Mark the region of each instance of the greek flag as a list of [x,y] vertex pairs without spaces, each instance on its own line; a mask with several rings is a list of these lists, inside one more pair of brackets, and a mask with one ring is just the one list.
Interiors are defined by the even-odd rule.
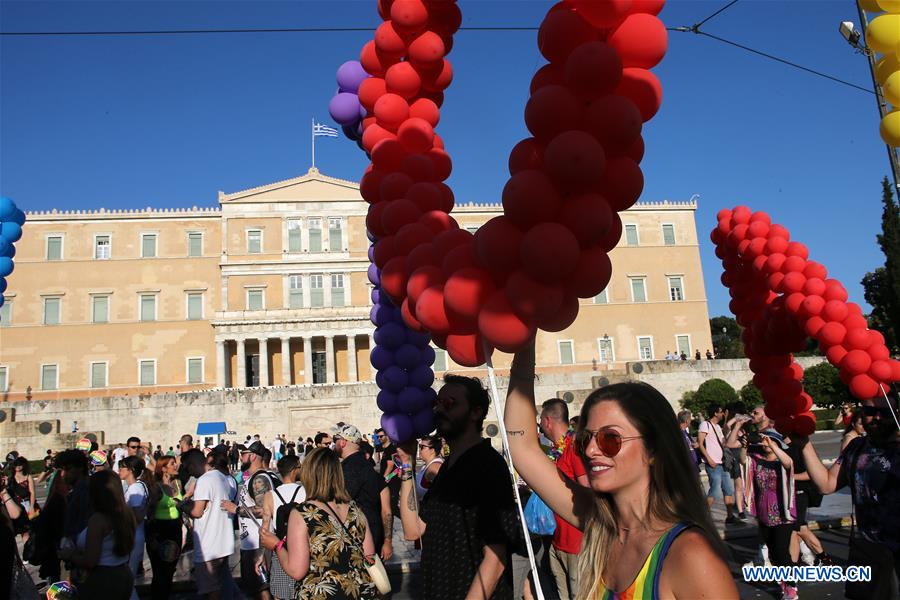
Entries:
[[313,125],[313,136],[316,137],[324,136],[327,137],[339,137],[338,130],[334,128],[314,122]]

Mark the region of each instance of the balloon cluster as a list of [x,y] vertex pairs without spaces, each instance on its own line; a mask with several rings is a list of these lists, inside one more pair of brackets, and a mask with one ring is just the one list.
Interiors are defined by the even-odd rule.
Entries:
[[810,435],[815,429],[815,416],[811,413],[812,399],[802,388],[803,368],[793,360],[792,353],[806,349],[808,338],[814,338],[825,352],[828,360],[840,370],[840,376],[855,397],[865,400],[881,395],[889,383],[900,379],[900,361],[891,359],[882,334],[869,328],[859,305],[847,302],[848,294],[841,282],[828,278],[826,267],[810,259],[806,245],[790,240],[790,233],[785,227],[773,223],[765,212],[753,212],[744,205],[718,212],[718,224],[710,235],[725,270],[720,280],[728,288],[732,299],[729,307],[743,327],[742,341],[754,375],[753,382],[761,391],[766,401],[766,412],[780,432]]
[[24,212],[18,208],[9,197],[0,197],[0,307],[4,302],[3,292],[8,288],[6,278],[14,271],[14,263],[13,259],[16,253],[14,245],[22,236],[22,228],[26,219]]
[[376,382],[380,390],[377,399],[377,405],[382,412],[381,425],[391,440],[401,443],[414,437],[423,437],[433,431],[433,404],[437,394],[431,387],[434,380],[433,366],[436,352],[429,345],[430,337],[427,333],[415,332],[405,326],[400,311],[380,288],[380,272],[375,264],[369,266],[368,275],[371,283],[375,286],[372,292],[373,307],[370,314],[371,320],[376,326],[374,337],[375,344],[370,354],[370,362],[377,371]]
[[340,125],[346,137],[359,143],[362,135],[362,120],[366,115],[366,111],[359,102],[358,91],[361,84],[369,76],[359,61],[347,61],[338,68],[336,78],[339,88],[329,103],[329,112],[332,119]]
[[900,148],[900,0],[861,0],[861,6],[866,11],[876,13],[887,12],[874,18],[869,24],[865,34],[867,44],[870,49],[881,54],[875,66],[875,79],[882,88],[884,97],[892,106],[893,110],[883,117],[880,126],[881,137],[887,145]]
[[511,177],[503,190],[504,215],[490,220],[473,236],[448,215],[454,205],[453,193],[445,183],[453,166],[436,131],[444,91],[452,79],[452,67],[445,58],[462,18],[455,2],[436,0],[379,0],[379,12],[385,20],[361,52],[360,62],[371,76],[359,86],[359,99],[368,114],[363,120],[362,145],[373,159],[360,184],[362,197],[370,204],[366,225],[376,239],[372,258],[379,269],[382,289],[399,308],[406,324],[415,331],[427,331],[458,365],[475,366],[484,363],[486,348],[514,352],[540,329],[557,332],[571,325],[578,314],[578,298],[592,297],[606,288],[611,272],[608,253],[620,239],[622,224],[616,212],[632,207],[642,191],[643,177],[638,164],[643,155],[642,124],[658,112],[662,86],[649,70],[661,60],[667,48],[667,33],[657,15],[664,0],[567,0],[551,8],[537,34],[540,50],[549,62],[534,75],[524,119],[533,136],[514,146],[509,161]]

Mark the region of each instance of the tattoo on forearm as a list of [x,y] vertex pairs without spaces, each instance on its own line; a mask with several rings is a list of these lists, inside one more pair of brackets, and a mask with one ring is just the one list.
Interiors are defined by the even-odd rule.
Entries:
[[410,490],[408,493],[407,506],[409,510],[415,512],[416,510],[416,499],[414,490]]
[[390,539],[392,533],[393,523],[393,518],[392,514],[388,513],[382,516],[383,526],[385,534],[386,539]]
[[523,436],[524,434],[524,430],[511,430],[507,432],[509,436]]

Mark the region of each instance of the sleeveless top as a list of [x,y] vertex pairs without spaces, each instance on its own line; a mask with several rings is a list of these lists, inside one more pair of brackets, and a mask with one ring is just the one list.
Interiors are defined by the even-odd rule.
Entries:
[[[112,567],[127,564],[130,555],[117,555],[114,551],[114,534],[111,532],[105,535],[102,541],[100,556],[97,565],[99,567]],[[76,541],[76,546],[82,550],[86,547],[87,527],[78,534]]]
[[168,495],[165,491],[165,487],[160,484],[161,492],[161,496],[156,506],[153,517],[157,520],[173,520],[180,519],[180,513],[177,506],[179,502],[183,499],[183,494],[179,488],[173,496]]
[[621,592],[615,592],[600,585],[598,597],[602,600],[659,600],[659,582],[662,571],[664,560],[672,544],[680,533],[690,527],[689,523],[680,522],[675,525],[659,538],[649,554],[644,564],[631,584],[627,589]]
[[428,490],[422,484],[425,474],[430,466],[436,462],[444,463],[444,459],[439,456],[427,463],[419,472],[416,476],[415,483],[416,490],[419,498],[422,498]]

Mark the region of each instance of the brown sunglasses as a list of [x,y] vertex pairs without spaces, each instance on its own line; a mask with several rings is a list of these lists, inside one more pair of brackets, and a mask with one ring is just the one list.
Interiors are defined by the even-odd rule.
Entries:
[[623,436],[615,430],[607,428],[603,428],[595,431],[586,429],[579,432],[576,442],[580,454],[584,455],[592,437],[595,441],[600,451],[607,457],[614,457],[620,452],[624,442],[644,437],[642,436]]

